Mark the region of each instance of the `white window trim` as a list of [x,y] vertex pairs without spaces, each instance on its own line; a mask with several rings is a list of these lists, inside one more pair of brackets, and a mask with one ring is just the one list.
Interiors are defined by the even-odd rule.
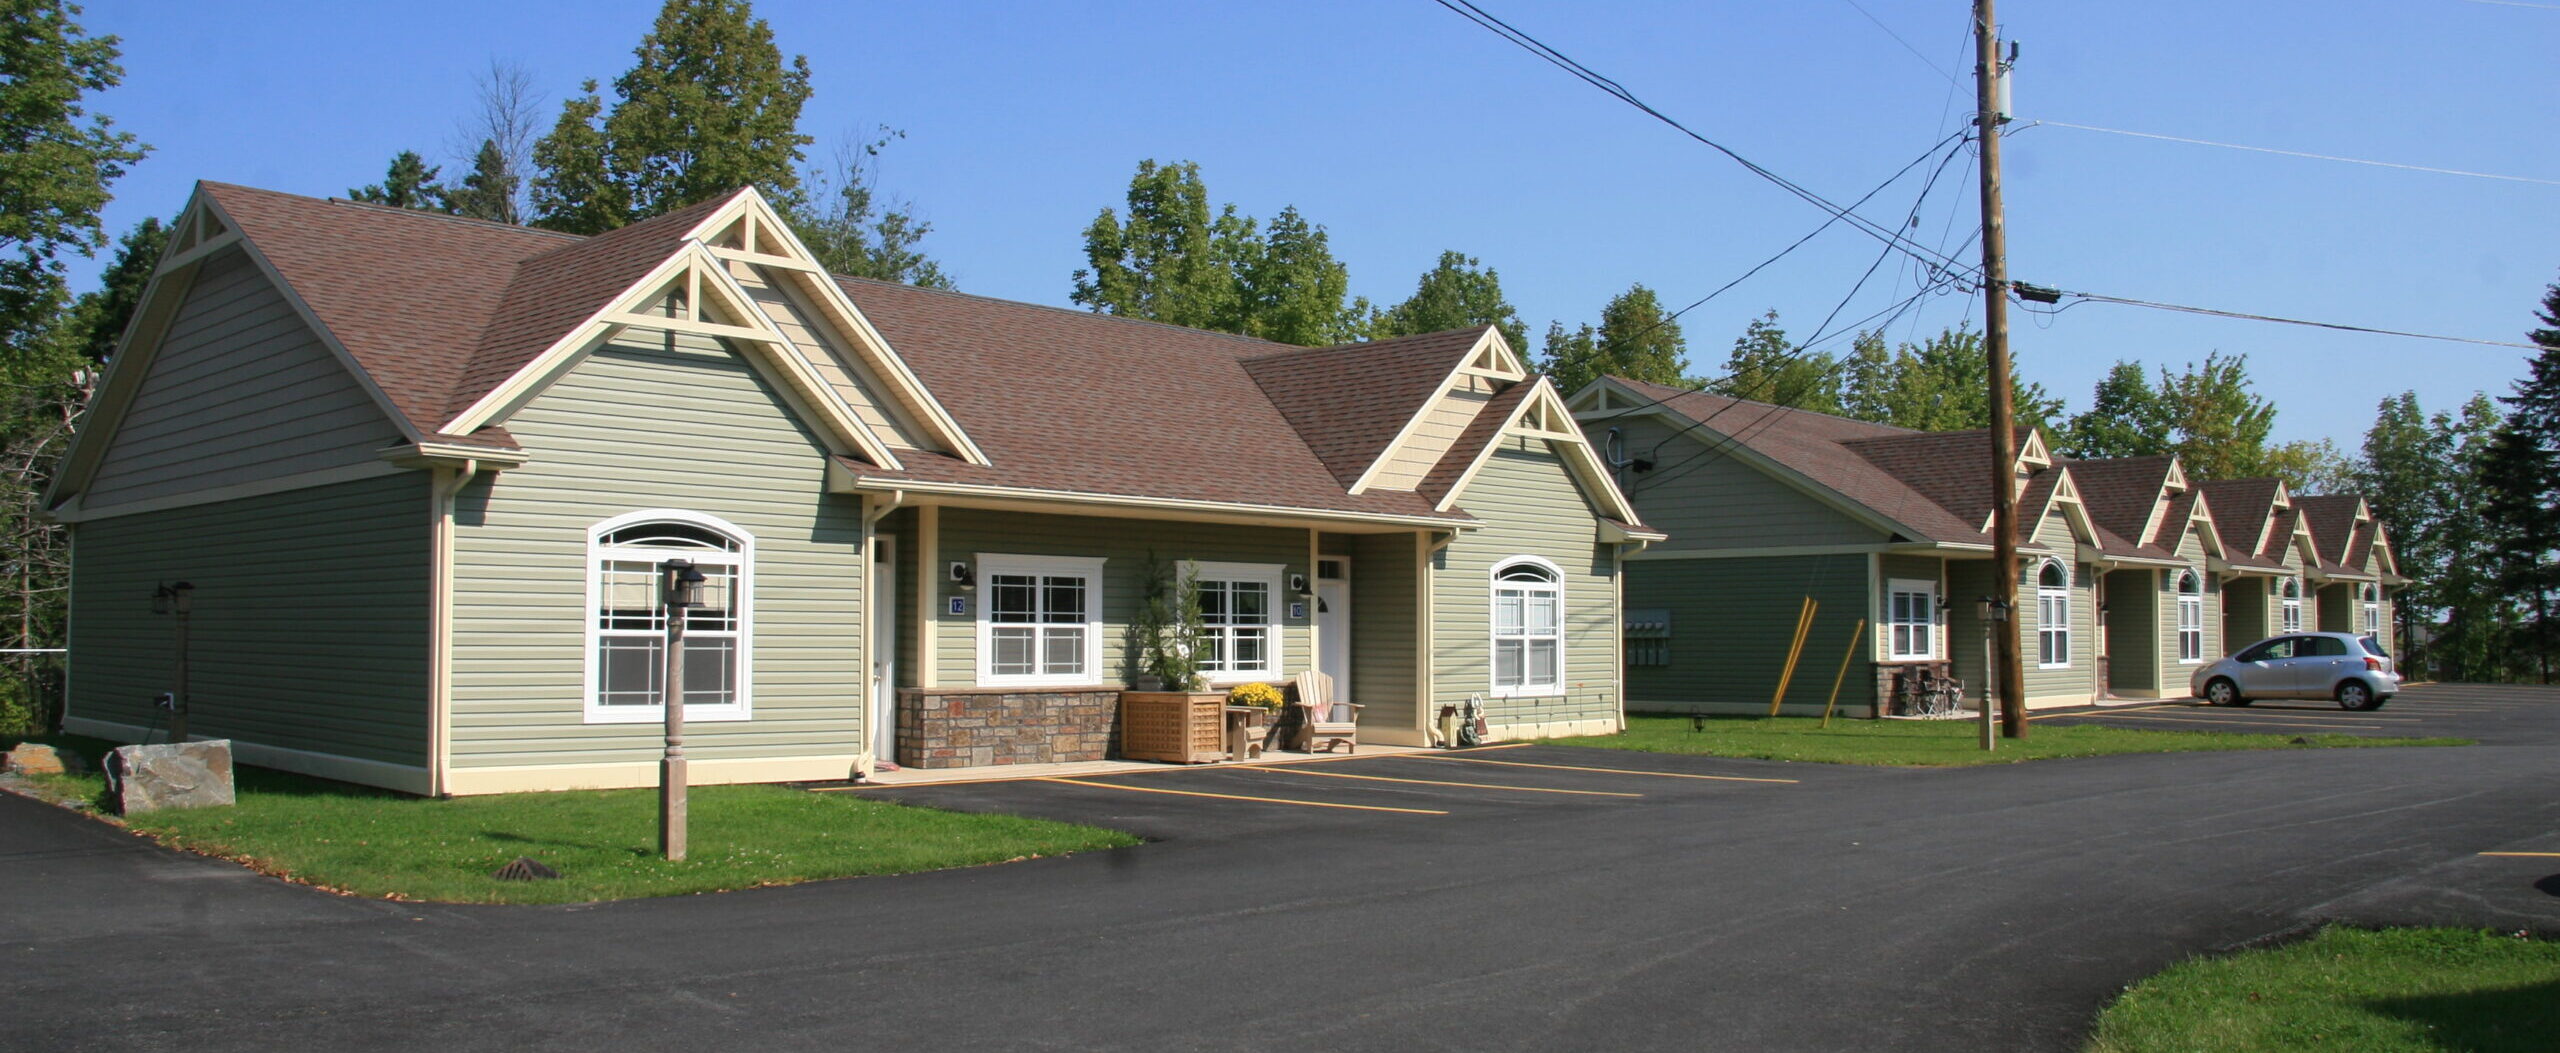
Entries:
[[[978,552],[975,556],[975,634],[977,683],[981,686],[1097,686],[1102,684],[1102,622],[1105,557],[1070,557]],[[1083,666],[1085,673],[1074,677],[1033,674],[998,675],[992,672],[993,652],[991,631],[993,578],[999,574],[1082,576],[1087,580]]]
[[[2202,665],[2204,651],[2203,576],[2191,569],[2179,572],[2179,577],[2172,582],[2178,614],[2177,631],[2179,652],[2178,665]],[[2195,612],[2196,657],[2188,658],[2185,652],[2186,613],[2191,603]],[[2196,582],[2196,591],[2192,593],[2185,592],[2185,582],[2191,579]]]
[[[2039,649],[2039,661],[2036,667],[2041,670],[2066,669],[2072,667],[2073,628],[2071,615],[2073,580],[2071,569],[2060,561],[2048,559],[2036,565],[2038,610],[2037,626]],[[2042,662],[2042,636],[2048,632],[2058,632],[2061,640],[2062,661],[2053,663]],[[2061,621],[2058,626],[2047,626],[2045,619],[2045,600],[2056,593],[2060,598]],[[2064,584],[2058,589],[2050,589],[2042,584],[2043,571],[2048,566],[2062,569]]]
[[2379,637],[2381,630],[2381,610],[2379,589],[2375,586],[2368,584],[2361,587],[2359,595],[2364,634]]
[[1181,566],[1196,580],[1261,582],[1267,586],[1269,601],[1266,607],[1264,625],[1268,633],[1264,664],[1257,668],[1219,672],[1201,671],[1211,686],[1229,687],[1254,682],[1269,682],[1278,677],[1285,664],[1283,649],[1286,633],[1285,605],[1295,599],[1281,593],[1286,564],[1187,561]]
[[2288,633],[2303,632],[2303,591],[2298,578],[2288,578],[2284,589],[2280,589],[2280,619],[2281,631]]
[[[1483,584],[1487,591],[1488,688],[1490,697],[1504,698],[1553,697],[1564,695],[1568,664],[1567,599],[1563,570],[1551,561],[1537,556],[1521,555],[1500,560],[1487,571]],[[1553,582],[1533,587],[1551,588],[1555,596],[1557,613],[1555,681],[1546,683],[1525,683],[1506,687],[1495,683],[1500,634],[1495,609],[1495,591],[1506,586],[1500,576],[1505,570],[1522,565],[1537,566],[1553,576]],[[1524,646],[1523,677],[1527,675],[1527,658]],[[1513,582],[1512,587],[1533,586],[1526,582]],[[1523,640],[1533,638],[1523,634]]]
[[[1886,610],[1886,650],[1889,661],[1911,661],[1934,660],[1939,656],[1944,636],[1944,617],[1937,605],[1937,581],[1922,579],[1889,579],[1887,585]],[[1907,652],[1897,649],[1894,644],[1895,630],[1901,625],[1895,619],[1892,606],[1894,593],[1919,592],[1925,596],[1930,630],[1930,648],[1925,652]]]
[[[664,723],[664,706],[604,706],[597,701],[601,680],[598,611],[602,596],[601,564],[608,558],[648,558],[655,562],[681,557],[697,563],[736,565],[740,614],[738,631],[738,681],[734,703],[726,705],[685,705],[683,715],[686,722],[730,722],[751,720],[754,646],[755,539],[751,533],[718,517],[677,509],[648,509],[617,516],[590,526],[587,531],[583,633],[582,715],[586,724]],[[740,551],[733,553],[654,546],[605,546],[602,537],[629,526],[655,522],[681,523],[717,532],[738,542]]]

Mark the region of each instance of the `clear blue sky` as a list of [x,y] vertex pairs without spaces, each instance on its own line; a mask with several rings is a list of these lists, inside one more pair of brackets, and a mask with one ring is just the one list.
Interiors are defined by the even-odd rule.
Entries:
[[[1425,0],[1182,4],[758,2],[785,52],[809,56],[817,89],[802,122],[822,150],[883,122],[910,133],[885,157],[884,184],[936,225],[927,247],[971,293],[1065,305],[1085,223],[1120,196],[1139,158],[1198,160],[1214,197],[1265,218],[1291,203],[1328,229],[1358,293],[1393,303],[1447,247],[1491,263],[1532,330],[1593,320],[1605,299],[1638,281],[1686,304],[1813,228],[1823,215],[1676,133]],[[2069,289],[2398,329],[2520,341],[2544,287],[2560,274],[2560,187],[2458,178],[2130,139],[2044,126],[2006,139],[2013,276]],[[2036,118],[2452,168],[2560,179],[2560,10],[2469,0],[2010,2],[2001,15],[2023,50],[2014,92],[2021,125]],[[127,82],[95,104],[156,148],[117,188],[110,228],[174,212],[199,177],[319,195],[378,180],[390,154],[408,147],[450,161],[475,72],[497,57],[530,69],[552,101],[625,70],[656,2],[237,3],[91,0],[86,25],[124,38]],[[1844,1],[1583,4],[1478,0],[1704,133],[1837,201],[1852,200],[1953,128],[1970,108],[1967,0],[1859,0],[1926,62]],[[2112,360],[2180,364],[2215,350],[2247,353],[2259,387],[2280,406],[2277,439],[2332,437],[2352,453],[2380,397],[2413,388],[2431,410],[2520,377],[2527,352],[2338,333],[2091,304],[2050,319],[2016,315],[2022,373],[2079,406]],[[1694,371],[1713,374],[1747,319],[1771,307],[1803,338],[1875,258],[1877,243],[1839,227],[1685,320]],[[1933,193],[1917,237],[1954,246],[1974,220],[1973,189],[1961,158]],[[1861,317],[1910,293],[1910,271],[1890,260],[1842,316]],[[1952,296],[1927,302],[1895,337],[1979,318],[1979,302]],[[1873,215],[1893,223],[1918,188],[1908,182],[1879,197]]]

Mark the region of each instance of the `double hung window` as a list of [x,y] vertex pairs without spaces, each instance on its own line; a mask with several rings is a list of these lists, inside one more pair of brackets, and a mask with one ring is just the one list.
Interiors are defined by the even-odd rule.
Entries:
[[1282,568],[1277,565],[1201,563],[1192,568],[1197,577],[1203,625],[1200,672],[1215,681],[1239,681],[1276,676],[1279,663],[1279,638],[1274,619]]
[[687,720],[735,720],[749,717],[750,606],[752,587],[752,536],[710,516],[675,511],[650,511],[623,516],[598,524],[589,531],[585,720],[600,723],[664,720],[667,621],[659,565],[671,559],[689,560],[704,576],[701,605],[686,610],[682,699]]
[[1562,692],[1563,639],[1561,574],[1552,564],[1534,557],[1519,557],[1496,566],[1492,575],[1493,651],[1493,690],[1499,696],[1554,694]]
[[2367,584],[2361,587],[2360,592],[2362,623],[2362,632],[2367,635],[2378,635],[2381,630],[2381,612],[2378,586]]
[[1098,683],[1102,558],[1035,557],[980,554],[978,574],[984,596],[979,606],[980,682],[987,685],[1073,685]]
[[1936,583],[1927,581],[1898,579],[1889,582],[1887,622],[1889,629],[1888,656],[1890,660],[1924,660],[1936,657]]
[[2298,632],[2302,630],[2303,609],[2300,578],[2289,578],[2284,583],[2281,602],[2281,629],[2285,632]]
[[2178,655],[2180,663],[2200,663],[2203,656],[2203,601],[2201,579],[2193,570],[2181,572],[2177,584],[2176,600]]
[[2039,668],[2064,668],[2071,663],[2071,606],[2069,573],[2059,561],[2046,561],[2039,572],[2037,587]]

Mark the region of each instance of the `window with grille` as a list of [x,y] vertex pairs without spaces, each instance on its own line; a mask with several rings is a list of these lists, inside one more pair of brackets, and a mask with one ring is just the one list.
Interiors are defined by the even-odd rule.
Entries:
[[1889,660],[1925,660],[1937,657],[1936,634],[1938,615],[1936,609],[1936,582],[1898,579],[1889,582],[1887,599],[1888,655]]
[[686,610],[683,680],[679,691],[687,720],[745,719],[748,714],[753,537],[728,523],[697,513],[664,510],[631,514],[598,524],[589,531],[589,604],[585,714],[589,722],[639,722],[664,720],[667,629],[661,566],[670,559],[688,560],[704,577],[701,605]]
[[981,554],[978,561],[979,592],[980,683],[990,685],[1073,685],[1099,682],[1099,622],[1102,559],[1094,558],[1031,557]]
[[2378,635],[2381,630],[2381,609],[2378,587],[2371,584],[2365,584],[2360,591],[2363,632],[2368,635]]
[[2281,622],[2282,632],[2298,632],[2302,630],[2303,610],[2300,579],[2287,579],[2284,583],[2281,602]]
[[2069,573],[2059,561],[2047,561],[2039,572],[2037,588],[2039,659],[2040,668],[2064,668],[2071,663],[2071,610]]
[[1561,574],[1553,565],[1534,557],[1519,557],[1496,566],[1492,578],[1493,638],[1493,690],[1496,695],[1508,696],[1561,693],[1562,687],[1563,634]]
[[[1240,681],[1278,676],[1279,642],[1275,614],[1283,567],[1276,565],[1201,563],[1191,566],[1198,582],[1203,625],[1201,673],[1215,681]],[[1323,561],[1333,567],[1335,578],[1340,576],[1339,561]]]
[[2176,603],[2179,661],[2183,663],[2198,663],[2203,659],[2203,600],[2201,579],[2194,571],[2184,571],[2178,579]]

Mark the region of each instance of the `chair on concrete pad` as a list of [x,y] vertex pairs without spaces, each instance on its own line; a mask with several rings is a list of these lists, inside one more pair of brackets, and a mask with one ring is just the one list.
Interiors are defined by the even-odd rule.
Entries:
[[1339,744],[1347,753],[1356,753],[1357,717],[1363,706],[1335,698],[1333,678],[1321,671],[1311,669],[1300,672],[1295,679],[1297,697],[1293,704],[1298,708],[1301,720],[1298,738],[1301,748],[1308,752],[1318,752],[1320,743],[1326,753]]

